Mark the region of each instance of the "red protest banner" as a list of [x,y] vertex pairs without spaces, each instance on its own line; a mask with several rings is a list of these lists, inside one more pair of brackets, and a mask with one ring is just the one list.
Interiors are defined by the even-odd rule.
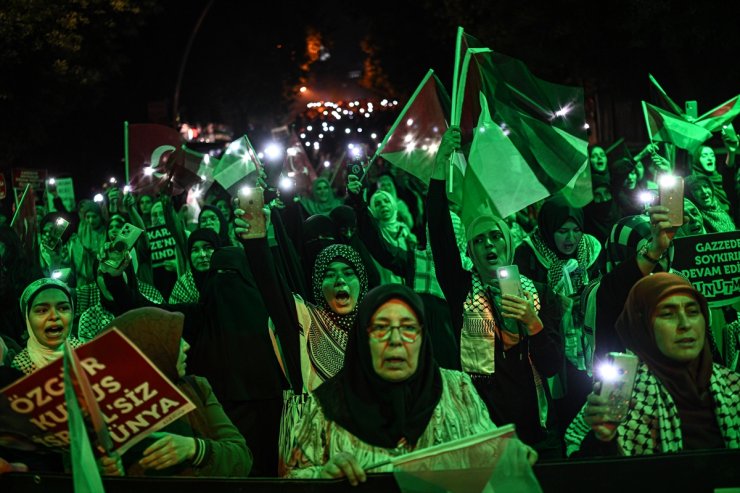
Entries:
[[[102,413],[115,451],[121,454],[150,434],[174,421],[195,408],[192,402],[183,394],[118,330],[113,328],[75,350],[81,366],[87,376],[95,398]],[[17,443],[63,449],[69,448],[69,433],[65,400],[62,358],[0,390],[0,438],[7,443],[6,436]]]
[[46,181],[48,173],[46,169],[13,168],[12,171],[12,184],[15,189],[23,189],[29,184],[34,190],[43,190],[46,185]]

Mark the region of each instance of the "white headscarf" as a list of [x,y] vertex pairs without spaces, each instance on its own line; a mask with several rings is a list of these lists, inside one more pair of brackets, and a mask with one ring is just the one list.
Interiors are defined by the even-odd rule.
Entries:
[[54,349],[48,348],[39,342],[33,330],[29,319],[30,307],[31,303],[39,293],[47,289],[57,289],[65,293],[72,307],[72,313],[74,313],[73,297],[69,288],[65,283],[59,280],[51,278],[42,278],[32,282],[26,287],[20,298],[20,308],[25,318],[28,335],[27,349],[29,357],[37,369],[45,366],[63,356],[63,343]]

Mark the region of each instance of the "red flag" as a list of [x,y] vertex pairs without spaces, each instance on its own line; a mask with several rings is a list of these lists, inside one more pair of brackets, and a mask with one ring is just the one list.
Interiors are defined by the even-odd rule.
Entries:
[[400,114],[378,150],[378,154],[394,165],[415,176],[425,183],[429,183],[437,150],[443,134],[447,128],[443,103],[450,100],[441,84],[430,68],[403,110]]
[[283,175],[293,180],[295,184],[296,193],[306,193],[311,189],[311,185],[317,176],[315,171],[296,132],[292,128],[290,135],[285,159],[283,165]]
[[38,230],[35,200],[35,194],[30,185],[26,185],[24,192],[18,203],[11,222],[11,226],[17,234],[28,253],[33,257],[37,251],[37,244]]
[[132,190],[136,192],[156,194],[171,181],[175,164],[183,161],[181,146],[184,142],[179,132],[173,128],[158,124],[133,124],[128,126],[128,149],[127,172]]

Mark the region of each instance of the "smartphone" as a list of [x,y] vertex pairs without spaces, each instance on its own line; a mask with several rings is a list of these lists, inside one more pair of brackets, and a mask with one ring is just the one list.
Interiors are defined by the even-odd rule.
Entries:
[[634,354],[615,352],[609,352],[606,360],[597,370],[597,376],[601,383],[600,395],[606,397],[608,401],[609,410],[605,413],[606,421],[618,423],[624,419],[628,413],[638,365],[638,358]]
[[698,105],[697,101],[693,100],[691,101],[686,101],[685,104],[685,112],[688,117],[690,117],[694,119],[698,118]]
[[244,211],[244,213],[241,217],[244,221],[248,222],[250,226],[249,231],[243,238],[264,238],[266,235],[266,218],[263,210],[264,206],[264,190],[260,187],[242,187],[239,191],[235,201],[235,206]]
[[348,174],[353,175],[360,179],[362,179],[365,173],[365,169],[362,161],[350,161],[347,165],[348,170]]
[[732,123],[727,123],[729,124],[723,125],[723,132],[729,142],[736,142],[738,141],[738,137],[736,132]]
[[507,294],[519,297],[523,297],[518,267],[515,265],[510,265],[506,266],[497,267],[496,271],[502,296]]
[[660,205],[669,208],[668,217],[672,226],[677,227],[683,226],[684,206],[684,182],[683,177],[665,174],[658,178],[659,186],[659,191]]
[[52,227],[50,231],[47,235],[42,235],[42,242],[45,248],[52,250],[56,248],[60,241],[64,233],[69,225],[69,221],[60,216],[53,223]]
[[135,245],[137,241],[143,232],[143,230],[129,223],[125,223],[121,229],[115,240],[110,243],[106,251],[106,255],[104,261],[105,264],[115,269],[119,268],[125,257],[125,252],[130,251]]

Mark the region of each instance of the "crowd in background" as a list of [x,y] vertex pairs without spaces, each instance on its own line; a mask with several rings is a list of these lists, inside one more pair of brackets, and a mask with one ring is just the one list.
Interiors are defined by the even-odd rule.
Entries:
[[[55,212],[38,202],[38,251],[31,256],[9,224],[0,226],[0,326],[3,386],[61,356],[61,343],[68,338],[76,347],[114,326],[126,331],[150,359],[197,404],[196,410],[122,456],[103,458],[100,469],[109,474],[320,477],[347,477],[353,483],[365,480],[365,467],[401,454],[514,422],[524,461],[599,455],[626,455],[739,446],[738,391],[739,305],[709,309],[702,295],[671,269],[673,237],[735,231],[740,217],[740,176],[734,161],[738,143],[725,137],[723,150],[704,145],[684,157],[684,169],[676,168],[676,155],[653,143],[634,154],[609,155],[601,144],[588,147],[594,201],[578,209],[558,193],[507,218],[484,215],[465,225],[445,192],[445,171],[449,156],[461,144],[454,127],[445,134],[429,184],[379,159],[367,178],[319,175],[308,194],[266,191],[267,231],[263,238],[250,239],[250,227],[226,191],[214,185],[197,205],[165,192],[154,195],[109,188],[102,202],[84,199],[68,211],[52,190]],[[607,405],[598,394],[596,368],[609,351],[637,353],[642,363],[636,386],[637,406],[623,424],[601,420]],[[674,228],[654,198],[660,173],[678,173],[685,179],[684,225]],[[40,471],[65,471],[61,456],[1,448],[1,456]],[[687,333],[680,357],[666,349],[659,332],[672,316]],[[517,265],[521,287],[519,295],[503,293],[495,269]],[[145,231],[129,253],[112,248],[126,223]],[[170,248],[164,260],[153,254],[151,243],[165,237]],[[71,224],[58,241],[52,236],[59,216]],[[655,429],[639,424],[645,416],[659,420]],[[677,298],[680,304],[665,309],[665,300]]]

